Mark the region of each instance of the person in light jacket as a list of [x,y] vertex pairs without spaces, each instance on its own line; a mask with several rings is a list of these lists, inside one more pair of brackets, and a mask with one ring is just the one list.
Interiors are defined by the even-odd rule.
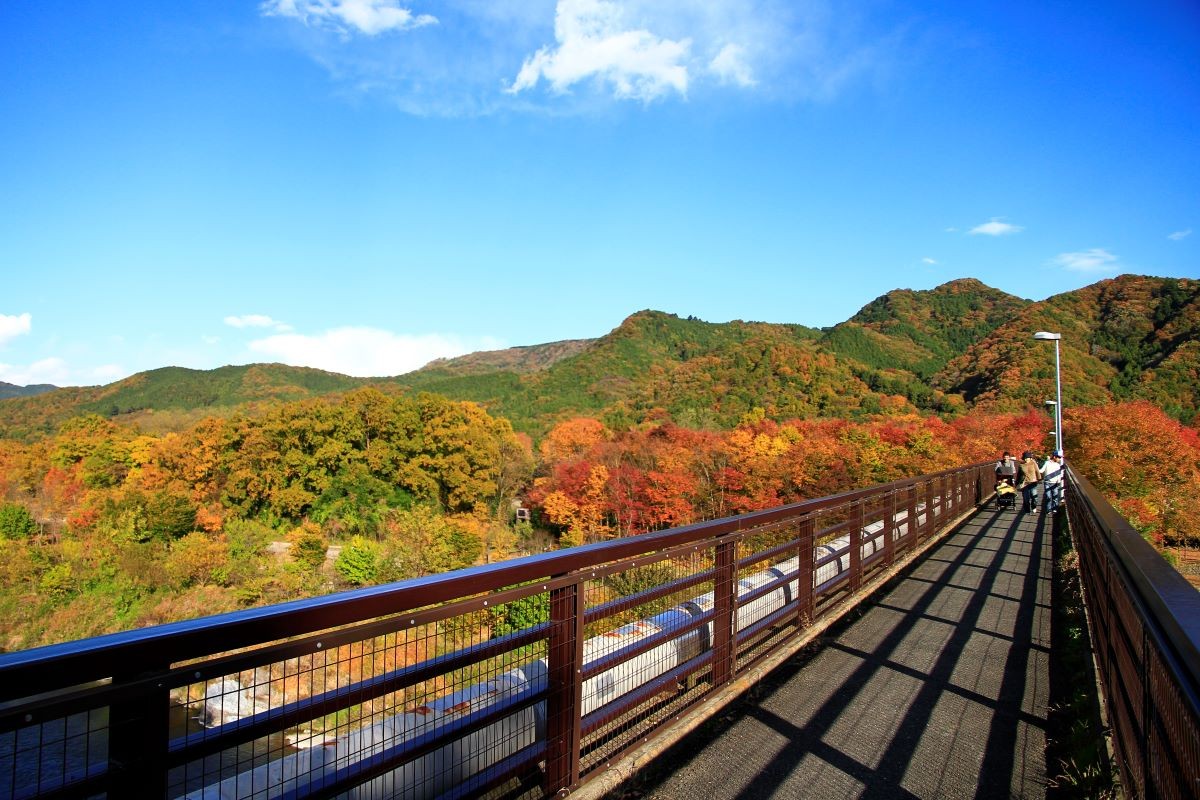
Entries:
[[1038,499],[1037,492],[1037,485],[1043,476],[1031,451],[1024,451],[1020,467],[1020,476],[1023,501],[1023,511],[1028,512],[1036,511]]
[[1047,513],[1053,513],[1059,508],[1062,502],[1064,476],[1063,471],[1061,451],[1057,451],[1046,459],[1045,463],[1040,468],[1044,483],[1043,496],[1044,494],[1043,510]]

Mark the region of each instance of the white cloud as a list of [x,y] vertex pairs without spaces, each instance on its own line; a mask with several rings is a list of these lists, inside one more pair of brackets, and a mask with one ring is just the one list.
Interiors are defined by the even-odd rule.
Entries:
[[1064,253],[1053,258],[1051,263],[1071,271],[1090,272],[1115,272],[1117,268],[1118,257],[1102,248],[1093,248],[1085,251]]
[[709,67],[722,84],[732,84],[743,87],[752,87],[757,84],[751,68],[745,59],[745,49],[738,44],[730,43],[724,46],[710,62]]
[[483,349],[496,349],[503,346],[501,342],[487,337],[472,341],[459,337],[436,334],[408,335],[367,327],[344,327],[327,331],[318,335],[280,334],[252,341],[249,346],[252,352],[296,366],[306,366],[359,377],[378,377],[398,375],[416,369],[437,358],[448,358]]
[[293,329],[290,325],[275,320],[268,315],[248,314],[236,316],[226,316],[223,320],[225,324],[238,329],[251,328],[272,328],[280,332],[289,332]]
[[1186,238],[1192,234],[1192,229],[1187,229],[1185,230],[1177,231],[1169,234],[1167,238],[1173,241],[1180,241]]
[[268,0],[259,7],[263,16],[277,16],[297,19],[307,26],[319,28],[329,28],[347,36],[352,30],[371,37],[389,31],[407,30],[437,23],[437,18],[426,14],[415,14],[407,8],[401,7],[396,0]]
[[930,257],[924,257],[922,260],[923,263],[929,265],[935,265],[939,263],[936,260]]
[[32,326],[32,317],[28,312],[18,315],[8,315],[0,314],[0,347],[18,336],[30,333]]
[[628,27],[622,6],[612,0],[559,0],[555,18],[556,47],[544,47],[526,59],[508,91],[514,94],[535,87],[543,77],[555,92],[563,93],[579,82],[590,80],[611,85],[615,96],[622,99],[654,100],[673,91],[685,96],[688,88],[688,69],[685,64],[691,45],[691,39],[673,40],[659,37],[647,30]]
[[37,384],[43,384],[66,385],[70,383],[70,372],[65,361],[61,358],[53,357],[40,360],[28,365],[20,365],[0,364],[0,381],[22,386]]
[[[368,94],[382,97],[404,112],[420,115],[475,116],[510,110],[592,111],[611,97],[649,102],[674,97],[699,102],[734,91],[770,101],[829,101],[852,85],[867,83],[882,89],[897,69],[904,69],[912,50],[904,29],[877,22],[861,12],[848,13],[829,0],[551,0],[438,0],[436,18],[419,12],[435,4],[430,0],[265,0],[258,8],[290,31],[289,42],[325,68],[347,97]],[[423,26],[421,35],[404,36],[400,47],[395,38],[377,34]]]
[[1011,224],[1001,221],[1001,218],[992,218],[989,222],[978,225],[971,229],[968,233],[971,235],[977,235],[1000,236],[1014,234],[1023,230],[1023,227]]

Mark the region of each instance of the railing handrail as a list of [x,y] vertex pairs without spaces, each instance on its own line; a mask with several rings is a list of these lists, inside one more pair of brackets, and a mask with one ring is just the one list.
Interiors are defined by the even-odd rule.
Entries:
[[133,670],[166,669],[170,664],[156,663],[160,653],[169,651],[175,662],[330,629],[371,618],[389,616],[475,593],[482,593],[550,576],[567,574],[597,564],[716,536],[723,536],[855,502],[860,498],[928,482],[963,471],[985,467],[992,462],[982,462],[765,510],[654,532],[383,585],[364,588],[41,647],[0,655],[0,702],[102,679]]
[[1200,593],[1175,569],[1171,566],[1095,488],[1086,478],[1069,468],[1067,474],[1072,487],[1097,521],[1116,563],[1137,593],[1137,598],[1146,614],[1146,620],[1170,649],[1179,667],[1187,673],[1179,678],[1190,679],[1193,698],[1200,697]]

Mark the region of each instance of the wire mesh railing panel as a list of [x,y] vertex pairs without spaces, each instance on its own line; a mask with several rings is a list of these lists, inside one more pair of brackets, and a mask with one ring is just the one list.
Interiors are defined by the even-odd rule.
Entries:
[[108,767],[108,712],[106,708],[98,708],[21,726],[0,734],[0,798],[28,798],[55,791],[104,774]]
[[1197,716],[1195,705],[1183,697],[1179,686],[1160,657],[1151,657],[1149,668],[1149,697],[1152,710],[1152,718],[1148,750],[1149,766],[1159,797],[1169,800],[1200,797],[1200,784],[1196,778],[1200,773],[1200,720]]
[[181,686],[175,691],[190,729],[173,743],[180,756],[202,753],[170,770],[167,796],[191,796],[214,785],[228,797],[272,796],[292,791],[298,795],[357,780],[370,786],[375,796],[404,798],[433,797],[465,781],[502,768],[534,744],[538,732],[535,706],[545,685],[545,641],[537,626],[544,627],[547,593],[536,592],[498,604],[475,600],[478,609],[426,621],[378,636],[327,646],[315,641],[315,652],[266,663]]
[[[712,549],[682,552],[584,581],[585,607],[599,613],[586,625],[583,652],[581,774],[586,775],[702,694],[708,683],[705,656],[710,651],[712,636]],[[659,587],[679,587],[663,594]]]

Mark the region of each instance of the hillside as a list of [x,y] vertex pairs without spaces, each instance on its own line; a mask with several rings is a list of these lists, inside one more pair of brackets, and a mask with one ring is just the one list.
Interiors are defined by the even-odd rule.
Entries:
[[582,340],[567,340],[537,345],[515,347],[502,350],[477,352],[449,359],[434,359],[419,370],[421,374],[448,376],[459,376],[485,373],[495,371],[510,371],[516,373],[527,373],[543,370],[564,359],[576,355],[589,347],[595,340],[586,339]]
[[635,313],[603,337],[489,351],[433,362],[421,369],[395,378],[364,379],[277,364],[230,366],[204,372],[167,366],[107,386],[58,389],[38,395],[0,400],[0,438],[32,438],[51,432],[69,417],[92,412],[154,432],[181,429],[204,416],[222,416],[279,402],[345,392],[369,384],[391,393],[429,392],[478,403],[537,438],[563,418],[588,414],[619,430],[666,414],[679,424],[699,428],[729,428],[751,413],[775,419],[849,418],[916,411],[954,412],[972,403],[999,410],[1020,410],[1053,396],[1053,361],[1048,345],[1031,340],[1033,330],[1062,331],[1065,401],[1073,405],[1142,398],[1151,400],[1181,421],[1193,421],[1200,406],[1200,281],[1124,276],[1036,302],[1020,299],[966,278],[925,291],[896,290],[871,301],[846,322],[822,331],[801,325],[735,321],[717,324],[650,310]]
[[641,311],[575,354],[534,373],[519,374],[509,369],[463,376],[428,368],[396,379],[411,390],[427,390],[484,403],[492,413],[510,419],[518,430],[539,434],[563,416],[584,414],[604,417],[611,426],[626,427],[662,410],[681,423],[703,427],[729,427],[756,407],[773,417],[851,416],[864,410],[878,410],[879,396],[854,375],[850,365],[823,351],[819,344],[820,332],[803,326],[745,322],[711,323],[654,311]]
[[47,392],[58,388],[49,384],[39,384],[24,386],[20,386],[0,381],[0,399],[18,397],[33,396]]
[[865,306],[849,320],[830,329],[822,338],[823,345],[839,355],[855,359],[874,369],[902,369],[925,379],[938,372],[953,358],[963,354],[971,346],[1011,319],[1032,302],[988,287],[976,279],[959,279],[927,291],[898,289],[878,298]]
[[140,417],[149,412],[181,412],[181,423],[193,422],[198,411],[208,415],[226,415],[239,407],[273,401],[289,401],[341,392],[367,385],[370,381],[315,369],[277,364],[254,364],[222,367],[212,370],[195,370],[178,367],[166,367],[137,374],[101,387],[68,387],[33,396],[8,399],[0,402],[0,437],[21,438],[51,432],[70,417],[91,413],[114,418]]
[[934,384],[945,391],[962,395],[967,402],[1008,410],[1039,404],[1054,395],[1054,367],[1050,344],[1031,339],[1033,330],[1060,331],[1064,402],[1068,405],[1092,405],[1117,400],[1148,399],[1187,424],[1193,422],[1200,407],[1200,281],[1125,275],[1031,304],[951,361],[934,378]]

